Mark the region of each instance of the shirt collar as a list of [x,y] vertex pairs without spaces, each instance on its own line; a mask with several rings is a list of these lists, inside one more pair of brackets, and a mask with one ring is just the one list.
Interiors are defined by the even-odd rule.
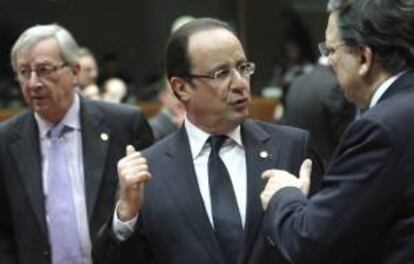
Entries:
[[372,97],[369,107],[370,108],[374,107],[378,102],[382,96],[397,79],[405,72],[403,71],[404,72],[400,72],[392,76],[383,82],[381,84],[375,91]]
[[[81,129],[80,120],[80,102],[79,95],[76,93],[74,97],[74,101],[72,105],[69,109],[68,111],[60,122],[66,126],[71,128],[75,130],[79,130]],[[35,112],[34,115],[35,115],[35,119],[38,125],[39,130],[39,134],[42,139],[45,138],[50,129],[54,126],[54,124],[46,120],[41,118],[40,115]]]
[[[202,150],[205,145],[205,143],[210,136],[211,134],[208,133],[202,130],[189,121],[186,117],[185,120],[184,124],[188,137],[191,151],[193,160],[200,154]],[[228,133],[226,135],[234,142],[239,146],[243,146],[242,142],[240,129],[240,125]]]

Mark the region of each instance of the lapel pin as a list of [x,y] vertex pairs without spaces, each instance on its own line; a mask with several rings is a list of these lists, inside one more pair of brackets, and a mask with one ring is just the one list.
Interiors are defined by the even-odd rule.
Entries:
[[102,133],[101,132],[100,137],[102,141],[106,141],[110,138],[109,137],[107,133]]
[[259,154],[260,158],[265,159],[270,158],[270,156],[268,152],[266,151],[261,151]]

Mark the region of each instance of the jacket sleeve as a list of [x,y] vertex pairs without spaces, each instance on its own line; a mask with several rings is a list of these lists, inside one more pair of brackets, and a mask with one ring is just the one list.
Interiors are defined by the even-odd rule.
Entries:
[[365,120],[356,122],[348,130],[326,176],[322,182],[322,189],[308,200],[297,188],[285,188],[276,193],[270,202],[265,215],[265,230],[271,242],[278,246],[283,255],[293,263],[329,263],[336,259],[345,259],[352,260],[367,245],[374,242],[385,228],[387,224],[398,209],[398,195],[402,192],[401,180],[394,178],[398,176],[397,169],[401,164],[399,151],[395,140],[391,131],[377,123]]
[[97,238],[94,244],[93,253],[92,252],[94,263],[100,264],[123,263],[133,263],[148,264],[153,263],[152,259],[152,255],[149,249],[143,234],[141,221],[138,219],[133,235],[126,240],[121,242],[116,237],[112,229],[112,221],[110,221],[102,227],[98,234]]

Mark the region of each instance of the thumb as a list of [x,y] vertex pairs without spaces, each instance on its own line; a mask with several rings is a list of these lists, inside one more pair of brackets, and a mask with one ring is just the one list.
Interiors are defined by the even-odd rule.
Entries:
[[305,196],[308,196],[311,182],[310,177],[311,179],[312,164],[312,160],[310,159],[306,159],[302,164],[300,170],[299,176],[299,180],[301,183],[301,189]]
[[127,156],[137,151],[135,149],[132,145],[127,145],[126,150],[126,154]]

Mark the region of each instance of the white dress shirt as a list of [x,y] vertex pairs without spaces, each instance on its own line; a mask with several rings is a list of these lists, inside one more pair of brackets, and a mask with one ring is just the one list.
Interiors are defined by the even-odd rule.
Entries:
[[[240,125],[227,134],[228,138],[224,143],[220,150],[219,154],[226,166],[229,173],[234,190],[241,218],[243,228],[245,224],[247,200],[247,174],[245,150],[241,140]],[[184,124],[188,137],[199,190],[210,222],[214,228],[212,213],[210,191],[208,173],[208,159],[211,149],[207,141],[210,135],[197,127],[186,118]],[[133,233],[135,224],[137,220],[137,216],[127,222],[121,222],[115,212],[113,219],[113,223],[112,227],[117,238],[122,241],[126,239]]]
[[[91,245],[87,215],[85,195],[84,172],[81,134],[80,115],[80,101],[78,96],[76,93],[74,103],[61,121],[66,126],[70,128],[68,131],[63,134],[63,140],[69,167],[69,174],[71,178],[72,186],[72,196],[74,199],[75,210],[76,216],[71,216],[77,222],[79,235],[82,245],[83,260],[81,264],[92,264],[91,251]],[[35,113],[35,117],[39,130],[39,136],[41,148],[43,191],[47,200],[48,196],[48,165],[53,159],[53,157],[49,157],[48,152],[50,145],[50,140],[47,136],[47,134],[54,124],[42,119],[39,115]],[[46,220],[49,221],[48,213],[46,211]]]
[[371,108],[376,105],[382,96],[388,89],[405,71],[401,72],[392,76],[383,82],[375,91],[370,102],[369,108]]

